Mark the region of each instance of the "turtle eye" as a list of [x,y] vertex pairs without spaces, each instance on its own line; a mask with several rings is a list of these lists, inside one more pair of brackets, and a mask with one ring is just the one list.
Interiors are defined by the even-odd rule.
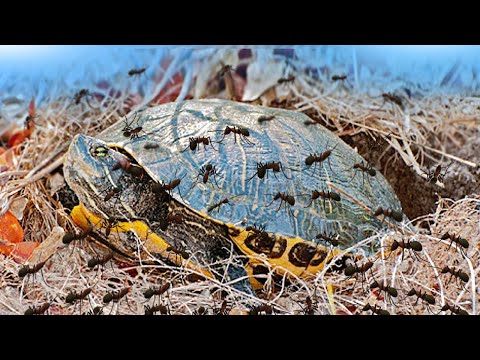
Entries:
[[108,156],[109,149],[104,146],[96,146],[92,151],[92,156],[100,158],[103,158],[107,156]]

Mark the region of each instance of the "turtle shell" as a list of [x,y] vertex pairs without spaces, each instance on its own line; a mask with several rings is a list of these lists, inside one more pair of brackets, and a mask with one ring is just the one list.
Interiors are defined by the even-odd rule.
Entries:
[[[305,126],[304,122],[310,118],[297,112],[222,100],[208,99],[165,104],[140,111],[113,125],[97,136],[110,146],[121,148],[130,154],[155,181],[165,185],[176,179],[181,179],[181,184],[171,192],[175,198],[190,207],[224,223],[263,226],[267,232],[314,241],[317,234],[338,235],[340,244],[344,247],[360,241],[386,225],[373,214],[378,207],[401,211],[400,202],[386,179],[378,171],[375,177],[354,168],[355,163],[367,163],[361,156],[334,134],[320,125]],[[320,156],[332,148],[331,154],[322,161],[307,165],[305,160],[312,155]],[[269,162],[282,163],[275,169],[258,170]],[[321,197],[312,201],[313,190],[327,194],[326,201]],[[128,129],[138,129],[135,134]]]

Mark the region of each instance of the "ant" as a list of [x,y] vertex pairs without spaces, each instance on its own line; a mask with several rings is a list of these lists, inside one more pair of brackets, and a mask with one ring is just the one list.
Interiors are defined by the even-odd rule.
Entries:
[[261,116],[257,119],[257,120],[259,124],[262,124],[269,121],[273,120],[275,117],[275,115],[263,115]]
[[389,138],[392,133],[391,131],[389,134],[388,134],[384,137],[379,137],[379,138],[374,140],[370,138],[367,138],[368,148],[370,152],[376,151],[381,149],[387,142],[386,142],[385,138]]
[[110,200],[115,196],[121,193],[122,189],[123,190],[121,186],[115,186],[110,190],[106,190],[107,194],[105,196],[104,201],[106,202]]
[[362,310],[363,311],[367,311],[371,310],[372,312],[373,313],[379,315],[390,315],[390,313],[386,310],[382,309],[376,305],[372,306],[368,303],[367,303]]
[[74,304],[76,301],[83,300],[92,292],[92,288],[88,288],[79,293],[73,291],[68,294],[65,299],[66,303],[70,304]]
[[395,299],[398,295],[398,292],[396,288],[380,283],[375,280],[374,280],[370,286],[370,289],[374,289],[377,288],[381,291],[384,291],[389,297],[391,302],[393,303],[393,299],[391,298],[395,297]]
[[164,219],[160,219],[160,227],[162,231],[166,231],[168,228],[169,224],[173,223],[177,224],[181,224],[183,221],[183,219],[180,214],[168,214],[166,218]]
[[145,310],[145,315],[153,315],[157,312],[159,312],[163,315],[169,315],[170,312],[166,305],[158,304],[160,305],[153,306],[151,307],[147,305],[144,306]]
[[441,309],[439,313],[438,314],[443,311],[447,311],[449,310],[453,313],[451,314],[462,315],[469,315],[467,311],[464,310],[457,306],[453,306],[448,304],[445,304]]
[[[350,182],[351,183],[355,177],[359,170],[360,171],[362,172],[362,187],[364,187],[364,182],[365,174],[367,174],[371,177],[375,177],[376,175],[376,171],[373,167],[372,164],[368,163],[366,165],[362,162],[363,163],[357,163],[353,165],[353,169],[355,170],[354,174]],[[368,177],[368,181],[370,181]]]
[[314,190],[312,192],[311,199],[310,203],[306,206],[303,208],[307,208],[310,207],[313,203],[313,201],[321,197],[323,200],[323,205],[324,211],[326,208],[326,200],[329,200],[332,205],[334,205],[333,201],[339,202],[341,199],[340,195],[337,193],[329,191],[320,191]]
[[129,70],[128,75],[131,76],[138,76],[145,72],[146,70],[146,68],[140,68],[138,69],[133,69]]
[[126,117],[125,118],[125,127],[122,129],[124,138],[125,137],[129,137],[131,139],[129,140],[138,139],[139,137],[139,132],[143,130],[143,127],[141,126],[137,126],[136,128],[132,128],[131,125],[132,125],[136,118],[136,114],[135,114],[134,118],[129,124]]
[[212,175],[215,183],[219,189],[221,189],[220,188],[217,182],[216,177],[217,175],[220,176],[219,171],[217,170],[215,165],[207,164],[201,168],[199,173],[196,178],[195,182],[192,186],[192,189],[196,184],[197,182],[199,177],[202,177],[202,181],[205,185],[207,183],[210,176],[211,175]]
[[373,266],[373,262],[369,261],[364,264],[359,266],[355,262],[353,265],[349,265],[345,267],[344,274],[348,277],[346,280],[350,279],[351,277],[355,275],[355,282],[353,288],[355,288],[356,283],[358,280],[358,275],[360,275],[362,284],[362,289],[365,293],[363,286],[364,280],[366,283],[366,275],[367,271],[371,269]]
[[204,150],[209,144],[216,152],[216,150],[213,146],[210,137],[190,137],[189,140],[189,145],[181,152],[185,152],[189,147],[191,151],[195,151],[200,144],[204,144]]
[[222,143],[225,138],[225,136],[231,133],[235,134],[234,135],[234,143],[236,143],[236,136],[239,135],[240,139],[244,140],[247,144],[252,145],[254,145],[254,143],[250,141],[247,137],[249,137],[250,133],[248,129],[240,127],[232,126],[233,127],[227,126],[223,132],[223,136],[221,140],[216,143]]
[[87,266],[92,269],[96,267],[98,265],[103,266],[109,261],[112,259],[113,259],[114,254],[110,250],[110,252],[104,255],[105,256],[95,257],[91,258],[88,262]]
[[83,98],[88,96],[92,96],[89,91],[90,90],[85,89],[81,89],[76,93],[74,95],[75,104],[78,105],[82,99]]
[[130,289],[131,288],[127,287],[115,292],[108,292],[103,298],[103,302],[107,304],[111,302],[111,301],[116,302],[117,302],[127,295]]
[[402,212],[389,209],[384,209],[381,207],[380,207],[374,212],[374,216],[378,217],[378,216],[382,215],[385,217],[389,217],[393,219],[398,222],[401,222],[403,217],[403,216]]
[[309,296],[307,296],[305,300],[305,304],[306,304],[305,308],[302,307],[302,311],[303,311],[305,315],[315,315],[315,310],[313,304],[312,298]]
[[[334,149],[338,146],[338,142],[333,148],[327,150],[320,154],[314,153],[309,155],[305,160],[305,165],[309,167],[313,164],[314,164],[314,172],[315,174],[316,165],[321,163],[326,160],[327,160],[332,173],[336,175],[334,171],[332,169],[330,162],[330,158],[329,158]],[[327,149],[328,147],[328,142],[327,144]]]
[[125,157],[122,157],[122,159],[118,160],[116,164],[111,168],[111,171],[115,171],[121,169],[127,173],[132,175],[133,176],[141,176],[143,173],[143,169],[139,166],[135,164],[134,164]]
[[273,311],[273,307],[270,305],[258,305],[260,306],[255,306],[250,309],[249,311],[249,315],[261,315],[262,311],[263,312],[267,315],[272,315]]
[[165,284],[157,288],[150,288],[146,290],[143,294],[146,299],[150,299],[152,297],[156,295],[160,296],[164,294],[170,288],[171,284],[169,283],[165,283]]
[[219,309],[214,309],[214,314],[217,315],[228,315],[231,309],[231,306],[229,310],[228,308],[228,304],[229,305],[227,300],[224,300],[221,305]]
[[283,77],[277,80],[277,83],[280,84],[293,83],[295,80],[295,76],[293,75],[289,75],[291,76],[285,77],[287,78]]
[[384,100],[384,104],[387,101],[389,101],[396,104],[401,108],[403,109],[404,108],[402,99],[398,96],[390,93],[383,93],[382,96]]
[[328,243],[335,247],[339,245],[339,243],[338,239],[333,238],[325,234],[324,234],[321,233],[316,235],[316,239],[324,241],[326,243]]
[[442,166],[440,165],[437,166],[434,171],[428,170],[428,172],[423,171],[421,172],[427,176],[427,181],[432,184],[434,184],[438,181],[442,183],[443,183],[444,178],[448,170],[448,169],[453,162],[450,163],[450,164],[445,167],[443,175],[442,172]]
[[465,239],[464,239],[457,235],[446,232],[441,238],[441,240],[451,240],[448,251],[454,242],[460,249],[463,255],[465,255],[464,250],[465,248],[465,252],[469,247],[469,242]]
[[[163,183],[164,182],[158,183],[153,183],[151,188],[154,193],[158,194],[162,194],[163,191],[168,192],[172,195],[173,190],[178,187],[183,179],[187,174],[186,173],[183,177],[172,180],[167,184]],[[179,195],[183,198],[181,194],[179,189],[178,188]]]
[[85,238],[93,232],[94,228],[93,224],[90,223],[87,229],[77,234],[73,232],[68,232],[64,235],[62,240],[63,244],[67,245],[71,243],[72,241],[77,240],[81,240]]
[[304,120],[304,125],[307,126],[313,125],[317,124],[317,122],[312,120],[306,120],[305,122]]
[[402,250],[402,257],[401,262],[404,258],[404,254],[405,250],[409,250],[411,253],[412,257],[416,257],[416,258],[424,261],[426,260],[421,259],[419,255],[415,252],[420,252],[423,248],[420,242],[413,240],[409,240],[406,242],[403,240],[400,241],[394,240],[390,247],[390,254],[391,254],[400,247]]
[[430,310],[430,305],[435,305],[435,299],[432,295],[427,293],[426,290],[423,294],[421,290],[417,290],[414,288],[412,288],[403,300],[408,297],[412,296],[416,296],[417,298],[415,302],[414,306],[417,305],[417,304],[420,299],[424,301],[426,304],[429,310]]
[[159,148],[160,145],[156,143],[147,143],[144,145],[144,149],[150,150]]
[[[467,283],[469,282],[469,275],[461,270],[461,269],[456,270],[454,267],[450,268],[449,266],[445,266],[441,271],[441,274],[451,274],[451,275],[446,285],[447,286],[450,281],[455,277],[456,279],[460,279],[462,282]],[[463,284],[460,285],[465,289]]]
[[[295,199],[293,195],[289,195],[285,193],[278,192],[278,193],[274,195],[272,202],[270,204],[266,205],[266,207],[268,207],[273,204],[273,202],[278,201],[276,200],[281,199],[280,205],[276,211],[277,212],[279,211],[283,203],[285,204],[285,208],[287,211],[287,204],[289,204],[292,208],[295,204]],[[289,211],[291,215],[295,217],[291,208],[288,208]],[[271,194],[266,194],[269,195],[273,195]]]
[[25,312],[24,315],[40,315],[44,313],[49,309],[50,305],[50,303],[46,302],[45,303],[37,307],[33,306],[28,308]]
[[29,274],[34,274],[41,270],[45,264],[46,262],[47,261],[42,261],[44,262],[41,262],[32,266],[26,265],[21,268],[18,273],[18,275],[21,279],[22,278]]
[[259,179],[263,179],[266,174],[268,179],[268,170],[273,170],[273,174],[277,180],[278,180],[275,174],[281,171],[287,179],[291,180],[285,173],[281,162],[280,161],[276,162],[273,161],[266,163],[257,162],[256,166],[257,170],[255,174],[250,178],[246,181],[249,181],[257,175]]
[[167,252],[169,252],[169,251],[181,256],[183,259],[188,260],[190,256],[186,251],[182,249],[178,249],[172,246],[168,246],[166,249]]
[[226,198],[221,201],[215,204],[210,206],[207,210],[207,213],[209,213],[216,209],[218,210],[216,211],[221,211],[219,210],[221,206],[221,205],[225,204],[229,204],[231,207],[231,205],[228,198]]
[[339,81],[344,82],[346,81],[350,86],[352,86],[350,82],[348,81],[347,76],[348,75],[333,75],[331,78],[331,80],[335,82]]

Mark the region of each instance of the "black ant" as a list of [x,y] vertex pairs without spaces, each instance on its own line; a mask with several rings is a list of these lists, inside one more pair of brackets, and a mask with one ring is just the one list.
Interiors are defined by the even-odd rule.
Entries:
[[374,212],[374,216],[378,217],[378,216],[382,215],[385,217],[389,217],[393,219],[398,222],[401,222],[403,218],[403,216],[402,212],[389,209],[384,209],[381,207],[380,207]]
[[[280,205],[276,211],[277,212],[279,211],[283,203],[284,205],[285,203],[285,209],[289,211],[291,215],[295,217],[291,208],[295,205],[295,199],[293,195],[289,195],[286,193],[278,192],[278,193],[274,195],[272,202],[270,204],[266,205],[266,207],[268,207],[273,204],[273,202],[278,201],[276,200],[281,199]],[[291,206],[290,208],[287,208],[287,204]],[[271,194],[266,194],[269,195],[273,195]]]
[[168,228],[169,224],[173,223],[177,224],[181,224],[183,221],[183,219],[181,215],[179,214],[168,214],[165,219],[160,219],[160,226],[161,230],[166,231]]
[[[357,163],[353,165],[353,169],[355,170],[354,174],[350,182],[351,183],[355,177],[358,171],[362,171],[362,187],[364,187],[364,182],[365,174],[367,174],[371,177],[375,177],[376,175],[376,171],[370,163],[366,163],[368,164],[366,166],[363,162],[361,163]],[[368,177],[368,181],[370,181]]]
[[40,315],[44,313],[49,309],[50,305],[50,303],[46,302],[45,303],[37,307],[33,306],[28,308],[25,312],[24,315]]
[[365,293],[363,286],[364,280],[366,283],[366,275],[367,271],[371,269],[373,266],[373,262],[369,261],[364,264],[359,266],[355,263],[353,265],[349,265],[345,267],[344,273],[347,278],[346,280],[350,279],[351,277],[355,275],[355,282],[353,288],[355,288],[356,283],[358,280],[358,275],[360,275],[362,284],[362,291],[364,291]]
[[462,315],[469,315],[467,311],[464,310],[457,306],[453,306],[448,304],[445,304],[441,309],[439,313],[438,314],[441,312],[450,310],[453,313],[451,314]]
[[331,78],[331,80],[335,82],[339,81],[344,82],[346,81],[350,86],[352,86],[350,82],[348,81],[347,76],[348,75],[333,75]]
[[139,137],[139,133],[143,130],[143,126],[137,126],[136,128],[132,128],[131,126],[135,120],[136,119],[136,115],[135,113],[134,119],[129,123],[128,124],[126,116],[125,118],[125,127],[122,129],[124,138],[125,137],[129,137],[131,139],[129,140],[138,139]]
[[[320,154],[314,153],[309,155],[305,160],[305,165],[309,167],[313,164],[314,164],[314,174],[316,167],[317,163],[319,164],[326,160],[327,160],[330,168],[333,174],[335,174],[335,173],[332,169],[330,161],[330,156],[333,151],[338,145],[338,143],[332,148],[327,150]],[[328,143],[327,146],[328,148]]]
[[[450,281],[455,277],[456,279],[460,279],[462,282],[467,283],[469,282],[469,275],[461,270],[461,269],[456,270],[454,267],[450,268],[449,266],[445,266],[441,271],[441,274],[449,274],[451,275],[446,285],[447,286]],[[463,284],[460,285],[465,289]]]
[[88,96],[92,96],[88,90],[86,89],[82,89],[75,93],[74,96],[75,104],[78,105],[82,99],[83,98]]
[[396,288],[380,283],[375,280],[374,280],[370,286],[370,289],[374,289],[377,288],[381,291],[384,291],[386,295],[387,294],[390,299],[390,300],[393,304],[393,299],[391,298],[395,297],[395,299],[398,295],[398,291]]
[[422,290],[417,290],[413,287],[407,294],[405,298],[403,300],[407,297],[414,296],[416,296],[416,300],[414,306],[416,306],[419,300],[423,300],[426,304],[429,310],[430,310],[430,305],[435,305],[435,299],[432,295],[427,293],[426,291],[422,293]]
[[131,288],[128,287],[124,288],[115,292],[108,292],[103,298],[103,302],[107,304],[111,302],[111,301],[116,302],[117,302],[127,295],[130,289]]
[[143,294],[146,299],[149,299],[155,295],[160,296],[167,292],[171,285],[170,283],[165,283],[165,284],[157,288],[150,288],[146,290]]
[[382,315],[390,315],[390,313],[386,310],[382,309],[376,305],[372,306],[368,303],[367,303],[362,310],[363,311],[367,311],[371,310],[373,314]]
[[239,135],[240,139],[244,140],[247,144],[252,145],[254,145],[254,143],[250,141],[247,137],[249,137],[250,133],[248,129],[240,127],[232,126],[226,126],[225,130],[223,132],[223,136],[221,140],[216,143],[222,143],[225,138],[225,136],[231,133],[235,134],[234,135],[234,143],[236,143],[236,136]]
[[305,315],[315,315],[315,311],[312,298],[309,296],[307,296],[305,300],[305,308],[302,307],[302,311],[303,311]]
[[68,232],[64,235],[62,240],[63,244],[67,245],[71,243],[72,241],[77,240],[81,240],[85,238],[93,232],[94,228],[93,224],[90,223],[87,229],[77,234],[73,232]]
[[265,313],[267,315],[272,315],[273,311],[273,307],[270,305],[258,305],[260,306],[255,306],[250,309],[249,311],[249,315],[260,315],[263,313]]
[[144,149],[150,150],[159,148],[160,145],[156,143],[147,143],[144,145]]
[[332,205],[335,205],[334,201],[338,202],[342,200],[339,194],[331,191],[321,191],[313,190],[312,192],[311,199],[310,203],[306,206],[303,208],[307,208],[311,206],[314,200],[316,200],[321,197],[323,200],[323,208],[326,209],[326,200],[329,200]]
[[38,117],[36,116],[27,115],[24,121],[24,126],[25,130],[29,130],[32,131],[34,127],[35,123],[34,122],[34,118]]
[[256,166],[257,170],[255,174],[250,178],[246,181],[249,181],[257,175],[259,179],[263,179],[266,175],[268,179],[268,170],[272,170],[274,175],[277,180],[276,173],[282,172],[286,178],[290,180],[292,178],[290,178],[285,174],[282,163],[280,161],[276,162],[274,161],[270,161],[272,162],[265,163],[257,162]]
[[304,120],[304,125],[307,126],[318,124],[316,121],[310,120],[306,120],[305,122]]
[[128,75],[131,76],[138,76],[145,72],[146,70],[146,68],[140,68],[138,69],[133,69],[129,70]]
[[121,186],[115,186],[110,190],[105,191],[108,193],[105,196],[104,201],[106,202],[110,200],[115,196],[121,193],[122,189],[123,190]]
[[445,167],[443,174],[442,173],[442,166],[440,165],[437,166],[434,171],[428,170],[428,172],[423,171],[421,172],[427,176],[427,181],[432,184],[434,184],[438,181],[442,183],[447,172],[449,167],[450,167],[453,162],[450,163],[450,164]]
[[424,261],[416,252],[421,252],[423,248],[421,244],[421,243],[415,240],[410,240],[409,238],[409,240],[405,242],[404,240],[399,241],[395,240],[392,243],[390,247],[390,254],[391,254],[399,248],[403,249],[402,250],[402,256],[401,261],[403,261],[404,257],[405,250],[409,250],[411,252],[411,256]]
[[339,245],[339,243],[338,239],[333,238],[325,234],[321,233],[316,235],[316,239],[324,241],[326,243],[328,243],[335,247]]
[[166,249],[167,252],[169,252],[169,251],[181,256],[183,259],[188,260],[190,256],[186,251],[182,249],[178,249],[172,246],[168,246]]
[[469,242],[465,239],[460,237],[460,236],[446,232],[441,238],[441,240],[451,240],[448,251],[454,242],[458,248],[459,246],[461,251],[465,256],[464,250],[465,248],[465,252],[469,247]]
[[260,124],[273,120],[275,117],[275,115],[264,115],[260,116],[257,120],[259,124]]
[[220,208],[223,204],[227,204],[231,205],[228,198],[226,198],[221,201],[215,204],[210,206],[207,210],[207,213],[209,213],[216,209],[217,209],[218,212]]
[[190,148],[191,151],[196,151],[200,144],[204,144],[204,148],[205,150],[209,144],[216,152],[216,150],[213,146],[210,137],[192,137],[190,138],[189,139],[189,145],[181,152],[184,152]]
[[280,84],[293,83],[295,80],[295,76],[293,75],[289,75],[291,76],[285,77],[287,78],[283,77],[277,80],[277,83]]
[[205,185],[208,181],[211,174],[213,178],[215,183],[220,190],[220,188],[216,180],[216,176],[221,176],[215,165],[207,164],[201,168],[199,173],[196,178],[195,182],[192,186],[192,189],[196,184],[197,182],[199,177],[202,177],[202,181]]
[[382,96],[384,100],[384,104],[387,101],[389,101],[398,105],[399,107],[403,109],[403,102],[401,98],[401,97],[398,96],[390,93],[383,93]]
[[22,278],[29,274],[34,274],[41,270],[45,264],[46,262],[47,261],[42,261],[44,262],[41,262],[32,266],[26,265],[21,268],[18,273],[18,276]]
[[[167,184],[163,183],[164,182],[158,183],[153,183],[151,188],[154,193],[158,194],[162,194],[163,191],[170,193],[171,196],[173,191],[173,190],[178,187],[183,179],[187,174],[184,175],[184,176],[180,178],[176,178],[172,180]],[[179,189],[177,189],[181,198],[183,199]]]
[[391,137],[389,136],[393,134],[391,132],[384,137],[379,137],[379,138],[374,140],[370,138],[367,138],[368,148],[370,152],[371,152],[379,150],[387,143],[385,139]]
[[111,251],[109,252],[103,256],[98,257],[94,257],[89,260],[87,264],[88,267],[92,269],[96,267],[97,265],[104,266],[108,261],[112,260],[114,255]]
[[[76,303],[77,301],[81,301],[85,299],[92,291],[92,288],[88,288],[82,291],[83,292],[78,293],[75,291],[70,292],[66,297],[65,300],[66,303],[71,305]],[[80,311],[81,313],[81,309],[80,307]]]
[[145,310],[145,315],[153,315],[157,312],[159,312],[163,315],[169,315],[170,312],[169,311],[167,307],[167,306],[160,304],[151,307],[147,305],[144,306]]

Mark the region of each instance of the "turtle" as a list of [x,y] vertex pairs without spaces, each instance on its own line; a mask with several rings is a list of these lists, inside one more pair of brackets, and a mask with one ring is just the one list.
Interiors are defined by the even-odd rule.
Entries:
[[[379,172],[367,182],[356,174],[355,164],[366,162],[361,156],[335,134],[320,125],[313,127],[303,125],[309,117],[299,112],[217,99],[202,99],[176,102],[145,108],[125,117],[93,138],[82,134],[75,135],[69,147],[64,162],[64,174],[67,185],[77,195],[78,203],[70,212],[74,222],[84,229],[90,228],[94,237],[115,252],[116,256],[144,263],[158,262],[186,267],[195,277],[220,279],[243,291],[251,291],[263,287],[262,275],[271,267],[276,273],[304,277],[311,276],[321,270],[340,251],[390,226],[387,220],[374,215],[376,208],[390,209],[404,217],[400,202],[388,182]],[[336,248],[321,240],[330,237],[336,238]],[[225,267],[226,260],[236,258]],[[128,130],[137,129],[135,136]]]

